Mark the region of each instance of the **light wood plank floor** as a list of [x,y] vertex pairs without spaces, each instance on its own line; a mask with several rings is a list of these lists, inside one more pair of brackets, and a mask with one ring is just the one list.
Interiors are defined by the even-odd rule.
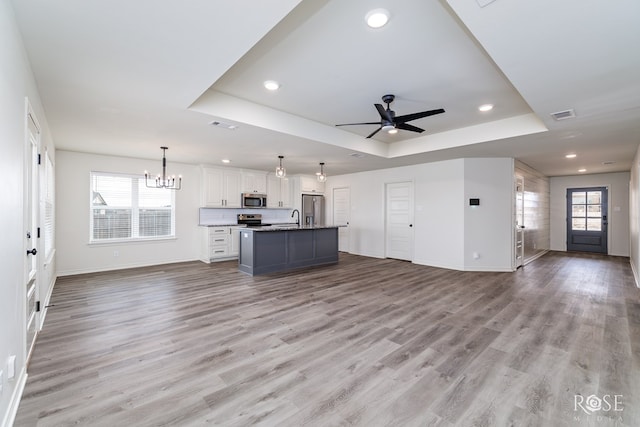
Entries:
[[[640,290],[635,287],[628,259],[584,254],[550,253],[514,273],[478,273],[450,271],[403,262],[340,254],[340,264],[284,274],[251,277],[238,272],[234,261],[208,265],[196,262],[59,278],[29,369],[29,376],[15,426],[111,426],[206,425],[329,426],[350,425],[373,426],[540,426],[611,425],[640,426]],[[618,394],[618,408],[606,408]],[[585,401],[575,410],[576,394]]]

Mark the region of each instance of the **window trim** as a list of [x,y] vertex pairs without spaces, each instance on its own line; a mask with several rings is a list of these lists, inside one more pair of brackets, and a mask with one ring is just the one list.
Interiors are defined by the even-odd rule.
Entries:
[[[89,192],[88,196],[89,212],[89,238],[88,245],[92,246],[97,245],[104,245],[128,243],[138,243],[176,240],[176,202],[175,191],[162,189],[164,191],[171,191],[171,222],[170,224],[171,234],[163,236],[141,236],[134,237],[133,235],[139,233],[139,215],[140,211],[147,208],[140,208],[139,203],[138,185],[133,185],[134,179],[144,183],[144,175],[140,174],[121,173],[97,171],[91,171],[89,175]],[[123,238],[97,239],[93,239],[93,212],[94,208],[93,203],[93,180],[94,176],[108,176],[124,178],[128,178],[132,180],[131,206],[127,207],[131,212],[131,230],[132,237]],[[117,209],[122,207],[114,207]]]

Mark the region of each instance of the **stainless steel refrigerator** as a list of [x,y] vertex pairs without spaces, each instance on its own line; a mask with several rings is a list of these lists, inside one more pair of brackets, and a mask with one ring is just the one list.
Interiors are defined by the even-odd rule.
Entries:
[[302,195],[302,224],[305,226],[325,226],[324,211],[324,196],[320,195]]

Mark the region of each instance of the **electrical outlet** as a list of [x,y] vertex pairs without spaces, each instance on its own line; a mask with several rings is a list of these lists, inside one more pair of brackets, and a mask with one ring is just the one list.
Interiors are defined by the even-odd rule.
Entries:
[[119,252],[118,250],[114,250],[113,253],[113,257],[119,257]]

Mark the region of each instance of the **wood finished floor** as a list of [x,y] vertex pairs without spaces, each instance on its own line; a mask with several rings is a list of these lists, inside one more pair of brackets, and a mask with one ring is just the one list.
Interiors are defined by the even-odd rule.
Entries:
[[[640,426],[640,290],[635,287],[628,259],[584,254],[550,253],[514,273],[459,272],[415,265],[405,262],[341,254],[337,265],[290,273],[251,277],[238,272],[236,262],[210,264],[195,262],[59,278],[29,369],[29,375],[15,426],[96,426],[220,425],[315,426],[540,426],[611,425]],[[622,411],[574,412],[574,395],[620,395]]]

